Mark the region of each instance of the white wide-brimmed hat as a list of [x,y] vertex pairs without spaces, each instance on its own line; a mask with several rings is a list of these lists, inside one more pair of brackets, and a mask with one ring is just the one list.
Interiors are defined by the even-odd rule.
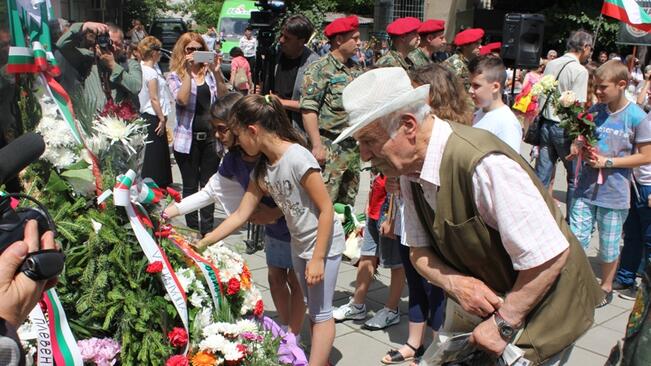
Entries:
[[370,70],[352,81],[344,90],[342,95],[344,107],[349,116],[348,127],[337,137],[334,143],[338,143],[379,118],[387,115],[420,100],[427,104],[428,100],[430,85],[428,84],[414,88],[406,71],[400,67],[387,67]]

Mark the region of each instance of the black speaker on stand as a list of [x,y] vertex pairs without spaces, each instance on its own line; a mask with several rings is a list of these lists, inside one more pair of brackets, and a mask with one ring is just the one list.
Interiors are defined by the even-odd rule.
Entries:
[[539,67],[544,33],[544,27],[545,17],[540,14],[509,13],[505,15],[502,39],[502,44],[500,54],[506,66],[513,67],[513,78],[511,94],[513,94],[515,86],[516,68],[529,69]]

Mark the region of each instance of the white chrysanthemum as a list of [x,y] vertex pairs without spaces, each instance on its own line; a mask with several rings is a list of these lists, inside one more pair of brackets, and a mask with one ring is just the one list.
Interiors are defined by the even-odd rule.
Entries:
[[199,344],[199,349],[202,351],[209,351],[212,353],[222,352],[222,351],[226,346],[229,342],[226,338],[219,334],[211,334],[211,335],[202,340]]
[[238,361],[244,356],[242,352],[238,349],[237,344],[230,342],[229,342],[223,346],[222,352],[226,361]]
[[99,117],[92,128],[101,135],[107,138],[111,145],[117,142],[120,142],[128,149],[133,153],[137,152],[131,144],[138,145],[144,142],[144,138],[140,135],[146,133],[146,126],[140,123],[132,122],[128,123],[117,117],[108,116],[104,117]]
[[200,328],[202,329],[210,325],[212,321],[212,308],[210,307],[205,307],[201,309],[201,310],[195,317],[195,322],[198,322]]
[[259,290],[255,287],[251,287],[251,289],[245,292],[244,299],[241,309],[240,313],[243,315],[253,312],[257,303],[261,298],[261,294]]
[[182,268],[176,271],[176,272],[179,282],[186,293],[189,292],[191,285],[195,279],[195,275],[193,271],[191,269],[187,268]]
[[201,307],[204,300],[204,297],[200,294],[196,292],[195,292],[191,294],[189,300],[190,302],[193,306],[198,308]]
[[109,146],[108,141],[105,137],[96,135],[92,135],[92,136],[85,138],[86,145],[93,153],[98,154],[106,150]]
[[238,321],[237,320],[236,326],[238,327],[240,334],[246,332],[257,333],[259,332],[259,328],[258,323],[252,320],[248,319],[242,319]]

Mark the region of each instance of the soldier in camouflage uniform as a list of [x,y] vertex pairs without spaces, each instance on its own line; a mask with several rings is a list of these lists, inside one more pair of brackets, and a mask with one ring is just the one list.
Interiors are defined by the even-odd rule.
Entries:
[[401,67],[406,70],[410,70],[412,66],[411,62],[407,58],[409,53],[416,49],[420,41],[418,34],[418,30],[421,24],[419,19],[411,17],[406,17],[397,19],[387,26],[386,30],[392,41],[392,49],[389,51],[376,62],[376,65],[380,67]]
[[347,125],[348,117],[343,107],[342,94],[343,90],[351,81],[362,73],[362,69],[354,65],[351,59],[359,45],[360,35],[356,16],[336,19],[324,29],[324,33],[331,43],[331,51],[308,67],[305,73],[300,102],[304,126],[312,147],[312,153],[323,168],[322,175],[332,201],[341,203],[354,205],[359,185],[360,164],[359,151],[354,139],[350,138],[336,144],[331,143]]
[[470,60],[478,56],[479,57],[481,40],[484,35],[484,31],[479,28],[472,28],[460,32],[455,36],[454,43],[458,48],[457,53],[456,53],[443,62],[453,70],[458,77],[460,77],[463,82],[465,89],[469,91],[470,85],[470,74],[467,66]]
[[426,65],[433,62],[432,55],[436,52],[443,50],[446,46],[446,42],[444,34],[445,28],[445,20],[430,19],[422,23],[418,31],[420,38],[420,46],[408,54],[408,61],[410,61],[414,68]]

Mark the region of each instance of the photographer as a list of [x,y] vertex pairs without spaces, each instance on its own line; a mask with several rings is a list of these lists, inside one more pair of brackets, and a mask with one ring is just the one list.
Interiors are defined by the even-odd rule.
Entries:
[[307,47],[307,43],[314,31],[314,26],[304,15],[298,14],[288,18],[282,27],[279,42],[280,51],[275,60],[275,65],[272,72],[265,76],[263,91],[264,95],[271,93],[278,97],[289,116],[296,125],[303,129],[302,117],[300,111],[299,103],[305,70],[313,62],[319,59],[318,55]]
[[34,281],[21,272],[16,273],[29,253],[40,250],[57,249],[52,232],[48,231],[39,240],[37,222],[32,220],[26,224],[24,237],[23,241],[18,241],[9,246],[0,256],[0,296],[3,300],[0,304],[0,365],[12,366],[25,364],[25,356],[20,344],[16,331],[39,301],[43,292],[54,286],[58,282],[56,278],[46,281]]
[[59,81],[71,96],[75,110],[85,110],[93,113],[102,109],[109,99],[119,103],[126,99],[130,100],[137,111],[138,105],[138,94],[141,90],[142,78],[140,65],[137,60],[128,58],[124,44],[124,34],[117,26],[91,22],[73,24],[68,31],[56,43],[62,57],[62,69],[64,73]]

